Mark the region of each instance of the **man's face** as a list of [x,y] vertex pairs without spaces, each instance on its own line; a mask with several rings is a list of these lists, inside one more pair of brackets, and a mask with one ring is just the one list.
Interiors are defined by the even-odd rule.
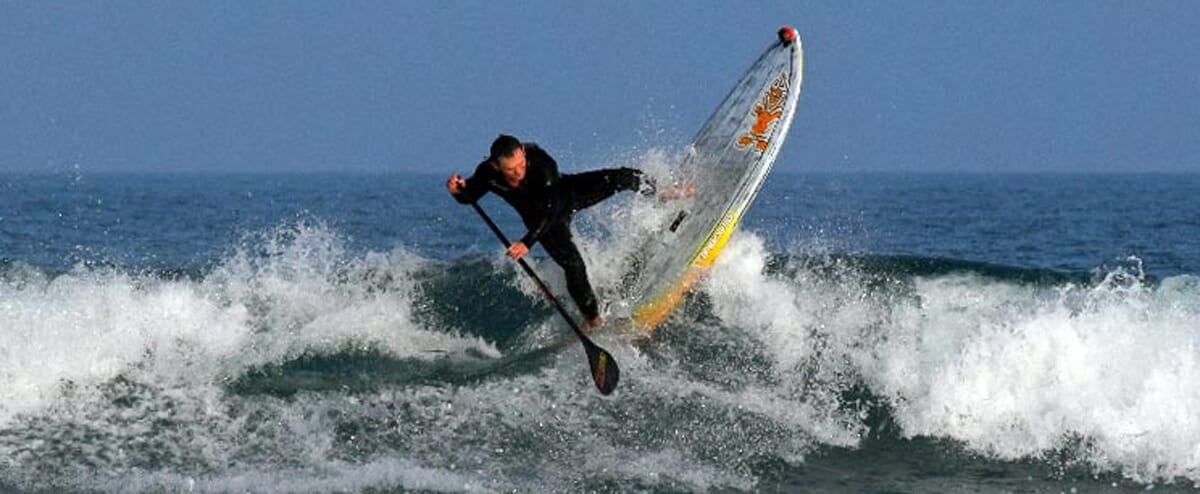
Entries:
[[497,158],[497,167],[510,185],[516,186],[524,178],[526,171],[526,156],[523,147],[516,149],[511,156]]

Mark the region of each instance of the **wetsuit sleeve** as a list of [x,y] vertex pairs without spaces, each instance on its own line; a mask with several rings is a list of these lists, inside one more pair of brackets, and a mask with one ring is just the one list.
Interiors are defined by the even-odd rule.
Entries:
[[526,235],[521,238],[521,242],[530,248],[560,218],[564,211],[563,205],[564,201],[561,196],[559,184],[560,178],[556,162],[543,150],[535,145],[531,144],[526,147],[527,158],[532,158],[531,163],[537,163],[536,167],[530,165],[529,170],[537,175],[527,177],[527,184],[533,192],[540,194],[540,201],[543,206],[543,213],[537,226],[529,230]]
[[488,183],[491,178],[490,174],[495,173],[495,171],[486,160],[477,166],[475,173],[470,177],[466,179],[466,185],[463,191],[453,196],[460,204],[469,204],[477,201],[488,192]]

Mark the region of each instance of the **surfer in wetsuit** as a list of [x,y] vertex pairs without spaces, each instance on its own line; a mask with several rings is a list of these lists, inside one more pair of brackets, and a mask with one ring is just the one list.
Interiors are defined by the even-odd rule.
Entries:
[[622,190],[636,190],[646,195],[655,194],[655,184],[639,170],[631,168],[602,169],[576,174],[560,174],[555,160],[535,143],[523,143],[513,136],[501,135],[491,144],[489,157],[478,165],[473,175],[465,179],[456,173],[447,180],[447,189],[459,203],[471,204],[488,192],[496,193],[516,210],[528,229],[527,233],[508,248],[507,255],[515,260],[527,254],[531,246],[539,242],[554,261],[564,269],[569,294],[586,319],[586,325],[595,329],[603,324],[595,295],[588,279],[585,264],[573,240],[570,225],[574,213],[596,204]]

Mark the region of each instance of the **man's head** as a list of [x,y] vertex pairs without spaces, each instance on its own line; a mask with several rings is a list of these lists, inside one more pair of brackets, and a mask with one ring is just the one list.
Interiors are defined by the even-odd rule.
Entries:
[[524,178],[526,170],[526,160],[524,148],[520,141],[512,136],[502,134],[495,139],[491,146],[489,160],[502,174],[509,183],[515,186]]

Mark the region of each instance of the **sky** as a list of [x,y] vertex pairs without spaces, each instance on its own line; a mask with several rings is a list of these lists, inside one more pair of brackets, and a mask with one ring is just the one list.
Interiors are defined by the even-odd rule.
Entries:
[[1200,1],[849,1],[845,2],[769,1],[420,1],[0,2],[0,171],[391,171],[470,172],[499,132],[542,144],[566,172],[622,164],[649,149],[684,147],[742,73],[787,24],[798,29],[805,47],[805,66],[800,105],[775,170],[811,172],[909,171],[938,172],[1200,172]]

